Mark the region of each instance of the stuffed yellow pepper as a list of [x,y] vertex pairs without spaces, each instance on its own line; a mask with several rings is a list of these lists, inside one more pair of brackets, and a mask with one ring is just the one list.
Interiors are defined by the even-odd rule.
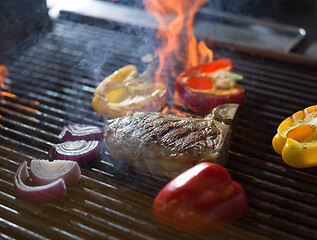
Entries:
[[287,164],[293,167],[300,168],[305,168],[317,166],[317,104],[306,108],[295,113],[291,116],[285,119],[279,126],[277,130],[277,134],[273,137],[272,144],[275,151],[282,156],[283,161]]
[[112,118],[125,116],[129,111],[138,111],[151,112],[160,110],[167,102],[169,95],[169,90],[163,83],[149,82],[149,77],[147,72],[137,76],[138,71],[135,65],[128,65],[116,71],[107,77],[99,84],[95,90],[92,105],[93,109],[99,114],[106,117]]

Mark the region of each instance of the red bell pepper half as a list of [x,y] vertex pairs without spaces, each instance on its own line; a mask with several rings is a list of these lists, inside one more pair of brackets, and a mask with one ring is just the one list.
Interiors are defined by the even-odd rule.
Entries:
[[153,213],[159,221],[172,226],[177,229],[186,232],[193,232],[210,231],[224,226],[234,221],[244,214],[248,207],[247,197],[241,185],[231,180],[229,172],[219,165],[207,162],[203,162],[191,168],[172,180],[159,192],[154,201],[153,206]]
[[175,82],[175,89],[179,96],[189,108],[196,112],[203,113],[210,113],[213,108],[219,105],[227,103],[232,103],[243,104],[245,100],[246,94],[244,89],[235,82],[243,79],[242,75],[231,72],[233,69],[233,62],[229,59],[220,59],[212,62],[199,65],[189,69],[178,76]]

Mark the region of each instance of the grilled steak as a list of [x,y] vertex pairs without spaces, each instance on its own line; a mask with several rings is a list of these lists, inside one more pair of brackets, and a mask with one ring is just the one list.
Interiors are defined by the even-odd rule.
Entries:
[[131,115],[109,120],[106,124],[105,139],[105,143],[108,150],[114,158],[119,159],[135,167],[151,173],[168,177],[174,177],[190,167],[200,162],[208,161],[223,165],[226,163],[231,127],[238,105],[234,104],[226,104],[214,109],[213,113],[203,118],[190,118],[164,114],[160,113],[150,113],[138,112]]

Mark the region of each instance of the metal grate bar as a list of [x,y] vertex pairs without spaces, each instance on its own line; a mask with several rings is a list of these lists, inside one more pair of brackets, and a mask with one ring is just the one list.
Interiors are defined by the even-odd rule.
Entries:
[[[142,49],[147,41],[138,36],[63,20],[56,20],[52,30],[8,65],[11,74],[0,91],[0,230],[5,238],[20,238],[24,236],[36,239],[89,239],[93,238],[114,239],[208,239],[294,239],[314,239],[317,233],[317,191],[315,187],[317,178],[316,168],[306,169],[296,169],[286,166],[279,156],[275,154],[271,146],[271,140],[280,121],[294,112],[315,103],[316,69],[311,67],[236,51],[221,51],[221,57],[230,57],[235,64],[236,71],[244,76],[245,80],[241,83],[248,93],[247,103],[240,109],[239,123],[232,139],[227,167],[234,180],[242,184],[249,198],[249,210],[243,217],[231,225],[215,232],[199,234],[185,234],[159,223],[152,214],[152,203],[155,196],[168,180],[159,176],[152,176],[139,170],[132,168],[104,153],[101,158],[82,167],[82,178],[79,183],[69,188],[67,196],[63,200],[49,204],[37,205],[29,203],[17,198],[13,183],[13,177],[18,166],[22,161],[34,158],[47,158],[48,149],[59,140],[57,136],[63,126],[74,122],[103,126],[104,119],[96,115],[91,108],[91,100],[94,89],[103,78],[117,69],[127,64],[134,64],[143,69],[140,58],[144,53]],[[147,52],[153,52],[155,47],[146,46]]]

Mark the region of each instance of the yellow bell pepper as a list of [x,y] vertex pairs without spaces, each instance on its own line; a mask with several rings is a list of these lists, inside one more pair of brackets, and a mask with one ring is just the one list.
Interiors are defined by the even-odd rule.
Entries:
[[99,84],[95,90],[92,105],[93,109],[100,115],[112,118],[125,116],[129,111],[138,111],[151,112],[160,110],[167,102],[169,95],[168,89],[163,83],[150,82],[147,75],[145,74],[137,76],[137,68],[133,65],[128,65],[116,71],[107,77]]
[[295,113],[291,116],[285,119],[279,126],[277,130],[277,134],[273,137],[272,141],[272,145],[275,151],[282,156],[283,161],[287,164],[293,167],[300,168],[304,168],[317,166],[317,104],[306,108]]

